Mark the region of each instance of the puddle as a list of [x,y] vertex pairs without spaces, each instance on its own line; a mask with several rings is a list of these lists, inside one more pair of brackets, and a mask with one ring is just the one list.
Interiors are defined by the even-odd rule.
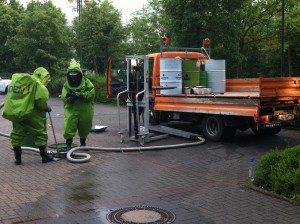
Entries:
[[100,223],[105,224],[111,224],[111,222],[107,220],[107,215],[114,210],[106,209],[99,209],[95,211],[98,213],[98,216]]

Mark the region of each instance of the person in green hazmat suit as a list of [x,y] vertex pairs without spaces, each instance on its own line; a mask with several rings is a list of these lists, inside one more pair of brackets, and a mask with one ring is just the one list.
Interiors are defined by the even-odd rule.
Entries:
[[48,139],[48,135],[46,129],[45,116],[45,112],[51,112],[51,108],[47,102],[49,98],[49,93],[46,87],[51,80],[49,72],[44,67],[38,67],[33,73],[32,75],[24,73],[18,73],[13,75],[11,84],[10,84],[4,107],[3,117],[12,121],[11,143],[15,154],[15,164],[20,166],[22,162],[21,157],[22,152],[21,145],[26,135],[29,134],[33,137],[35,145],[39,148],[40,154],[42,158],[42,163],[46,163],[53,160],[53,156],[47,155],[46,147]]
[[63,135],[66,140],[67,150],[70,150],[72,146],[74,136],[75,136],[77,131],[80,138],[80,146],[86,146],[86,140],[89,133],[91,131],[94,112],[94,106],[95,90],[94,86],[90,80],[84,76],[79,64],[77,63],[72,63],[69,67],[67,71],[67,80],[63,85],[61,97],[64,103],[64,130]]

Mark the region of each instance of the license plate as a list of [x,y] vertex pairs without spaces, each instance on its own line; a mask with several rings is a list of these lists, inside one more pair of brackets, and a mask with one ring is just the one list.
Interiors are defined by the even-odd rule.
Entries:
[[282,125],[278,122],[279,123],[269,123],[265,124],[265,126],[263,127],[270,128],[281,126]]
[[286,114],[282,115],[279,115],[278,118],[280,120],[286,121],[289,120],[293,120],[294,119],[294,115],[292,114]]

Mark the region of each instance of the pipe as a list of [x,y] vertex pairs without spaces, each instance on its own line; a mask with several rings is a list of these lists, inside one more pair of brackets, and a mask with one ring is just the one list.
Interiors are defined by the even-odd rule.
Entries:
[[[144,151],[154,151],[158,150],[171,149],[178,148],[195,146],[203,144],[205,141],[205,139],[199,136],[197,138],[199,141],[191,143],[184,143],[169,145],[157,146],[137,147],[117,148],[111,147],[113,148],[103,147],[97,147],[83,146],[75,147],[68,151],[66,157],[70,162],[77,163],[83,163],[87,162],[91,159],[91,155],[86,153],[75,153],[76,150],[90,150],[104,152],[133,152],[137,151],[141,152]],[[30,151],[37,152],[39,153],[39,149],[31,147],[22,147],[21,146],[22,150],[26,150]],[[8,135],[4,137],[11,137]],[[76,157],[81,157],[79,158],[74,158]]]
[[[82,147],[75,147],[68,151],[67,155],[67,159],[71,162],[78,163],[88,162],[90,160],[90,155],[89,154],[83,153],[74,153],[74,151],[81,149],[108,152],[131,152],[140,151],[138,152],[147,151],[151,151],[175,148],[189,147],[203,144],[205,141],[205,139],[199,136],[197,138],[199,141],[191,143],[185,143],[169,145],[159,146],[136,147],[118,148],[95,147],[84,146]],[[72,158],[72,155],[84,157],[85,155],[86,157],[87,158]],[[89,155],[89,157],[86,156],[88,155]]]
[[[90,159],[91,157],[92,156],[86,153],[74,153],[70,156],[71,160],[69,159],[71,162],[79,163],[88,162]],[[39,149],[32,147],[21,147],[22,150],[26,150],[39,153]],[[87,149],[88,147],[84,146],[86,147],[76,147],[76,149]],[[72,158],[71,156],[81,157],[84,157],[82,158]],[[56,155],[55,153],[54,155]]]
[[2,136],[10,138],[10,135],[5,133],[0,132],[0,136]]
[[[66,157],[70,162],[77,163],[84,163],[89,161],[91,157],[92,156],[86,153],[75,153],[76,150],[90,150],[108,152],[131,152],[140,151],[138,152],[147,151],[152,151],[159,150],[170,149],[195,146],[203,144],[205,141],[205,139],[199,136],[196,136],[198,137],[194,137],[199,140],[198,141],[190,143],[183,143],[170,145],[156,146],[137,147],[117,148],[111,147],[113,148],[103,147],[97,147],[83,146],[75,147],[68,151]],[[39,149],[31,147],[22,147],[21,146],[22,150],[26,150],[30,151],[37,152],[39,153]],[[0,135],[6,137],[10,138],[10,135],[3,133],[0,132]],[[3,102],[1,105],[0,103],[0,109],[4,106]],[[73,158],[75,157],[81,157],[79,158]]]
[[[195,146],[203,144],[205,141],[205,139],[199,136],[196,137],[199,141],[191,143],[184,143],[169,145],[157,146],[137,147],[117,148],[111,147],[113,148],[103,147],[97,147],[83,146],[75,147],[68,151],[66,157],[70,162],[77,163],[84,163],[89,161],[91,157],[92,156],[86,153],[75,153],[76,150],[89,150],[107,152],[131,152],[140,151],[138,152],[147,151],[152,151],[159,150],[170,149]],[[39,152],[39,149],[31,147],[22,147],[21,146],[22,150],[26,150],[35,152]],[[9,135],[5,134],[5,137],[10,137]],[[79,158],[74,158],[76,157],[81,157]]]

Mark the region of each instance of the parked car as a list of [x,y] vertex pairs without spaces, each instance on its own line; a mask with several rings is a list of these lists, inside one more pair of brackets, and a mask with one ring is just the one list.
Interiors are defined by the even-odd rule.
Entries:
[[10,85],[11,81],[10,79],[2,79],[0,76],[0,93],[2,93],[6,94],[8,90],[8,86]]

